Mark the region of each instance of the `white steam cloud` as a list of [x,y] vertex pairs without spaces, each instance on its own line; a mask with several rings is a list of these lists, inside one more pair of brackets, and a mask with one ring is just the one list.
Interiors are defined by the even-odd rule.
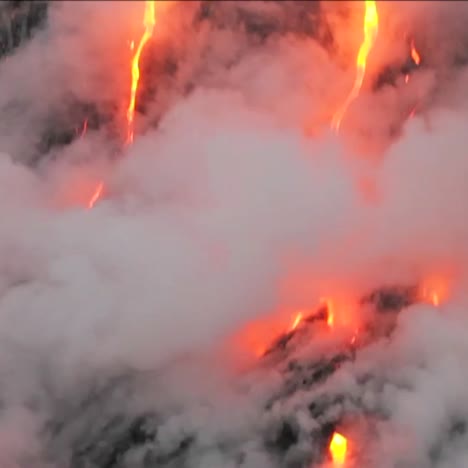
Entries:
[[[50,2],[45,26],[0,61],[0,379],[0,466],[5,467],[231,467],[258,468],[318,466],[323,462],[316,432],[339,415],[355,415],[355,422],[346,426],[355,447],[350,463],[366,467],[467,467],[468,401],[464,391],[468,336],[467,306],[468,222],[463,210],[468,194],[467,125],[467,6],[453,2],[379,3],[381,26],[361,94],[348,110],[339,135],[329,133],[329,119],[352,85],[354,59],[361,35],[362,7],[359,2],[173,2],[158,2],[155,34],[142,59],[141,98],[134,145],[122,148],[129,83],[129,38],[140,34],[143,7],[140,2]],[[269,363],[234,360],[248,350],[229,347],[230,340],[252,321],[266,323],[281,308],[314,307],[321,295],[346,292],[354,301],[374,289],[389,284],[412,285],[433,276],[446,278],[451,291],[439,308],[419,304],[401,311],[393,336],[369,344],[317,388],[286,392],[284,363]],[[297,351],[297,358],[320,362],[343,344],[340,330],[332,338],[320,335]],[[424,62],[404,81],[409,39],[415,39]],[[274,436],[286,419],[294,432],[294,443],[284,449]],[[104,181],[105,195],[91,211],[85,207],[99,179]],[[333,401],[320,415],[310,410],[310,403],[324,396]],[[88,131],[78,137],[87,118]],[[7,5],[0,12],[8,20]]]

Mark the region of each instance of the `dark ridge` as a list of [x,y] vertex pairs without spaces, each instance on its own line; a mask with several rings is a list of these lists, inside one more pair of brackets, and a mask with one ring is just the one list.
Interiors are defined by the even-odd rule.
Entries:
[[[301,327],[290,332],[284,334],[277,338],[269,348],[265,351],[264,356],[270,355],[286,348],[288,344],[297,333]],[[318,310],[311,314],[303,318],[302,323],[310,325],[322,322],[326,322],[328,318],[328,310],[327,306],[321,306]]]
[[[68,102],[50,116],[48,121],[43,122],[44,129],[42,131],[34,152],[31,158],[30,162],[33,166],[54,150],[68,145],[81,136],[90,131],[97,130],[110,123],[112,119],[110,115],[106,115],[98,110],[97,106],[93,103],[80,102],[71,97]],[[52,154],[51,158],[55,157]]]
[[298,441],[298,436],[297,431],[294,431],[292,426],[288,421],[284,421],[281,425],[278,433],[274,441],[274,445],[281,451],[287,451],[291,446],[295,445]]
[[22,45],[33,37],[37,30],[44,26],[47,19],[48,6],[49,2],[46,0],[37,0],[33,1],[8,1],[2,2],[0,9],[0,59],[4,56],[10,54],[17,48]]
[[168,464],[175,463],[170,466],[182,466],[182,459],[180,462],[177,460],[184,457],[187,453],[196,439],[192,436],[185,436],[176,448],[168,453],[155,455],[150,451],[148,453],[145,458],[146,466],[158,466],[162,464]]
[[416,302],[417,298],[417,287],[413,286],[408,287],[396,286],[389,286],[378,289],[372,292],[368,295],[362,298],[361,305],[370,304],[374,306],[376,311],[380,313],[394,312],[398,312],[402,309]]
[[[220,29],[243,29],[253,42],[261,43],[267,40],[275,34],[293,34],[302,36],[307,35],[329,44],[332,40],[330,31],[320,10],[320,1],[316,0],[308,1],[288,1],[274,0],[266,2],[256,2],[273,5],[278,8],[278,15],[271,16],[245,8],[233,1],[222,4],[208,0],[203,0],[194,20],[194,24],[207,20],[214,26]],[[229,14],[225,13],[229,10]]]
[[444,458],[444,453],[450,450],[452,444],[457,444],[466,437],[468,422],[458,416],[451,420],[441,433],[440,436],[430,449],[429,454],[430,458],[434,465],[437,465]]
[[103,429],[102,433],[85,445],[76,449],[71,460],[71,464],[73,468],[87,468],[89,465],[104,468],[112,468],[118,466],[128,451],[135,449],[148,443],[154,441],[155,433],[150,424],[152,419],[149,415],[144,415],[135,417],[133,420],[123,416],[112,418]]

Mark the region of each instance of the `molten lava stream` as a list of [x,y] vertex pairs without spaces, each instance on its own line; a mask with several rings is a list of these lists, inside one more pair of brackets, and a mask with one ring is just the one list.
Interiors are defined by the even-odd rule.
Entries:
[[331,125],[333,130],[338,132],[342,120],[350,104],[359,94],[364,78],[366,69],[367,57],[375,42],[378,32],[378,16],[376,4],[375,0],[365,0],[364,33],[364,39],[361,45],[358,53],[356,65],[357,69],[353,88],[342,106],[333,116]]
[[139,62],[142,51],[149,40],[152,36],[155,23],[155,2],[152,0],[146,0],[145,5],[144,20],[143,22],[145,30],[139,42],[132,59],[132,65],[131,69],[132,75],[132,79],[130,93],[130,99],[127,111],[127,137],[126,144],[132,144],[134,136],[134,131],[133,127],[134,123],[135,106],[140,74]]
[[97,186],[93,194],[88,203],[88,209],[92,209],[101,196],[104,188],[104,184],[102,180]]
[[303,314],[302,312],[298,312],[295,317],[291,327],[290,330],[290,331],[294,331],[298,326],[301,322],[303,318]]
[[[141,54],[146,44],[152,36],[155,23],[155,0],[147,0],[145,3],[145,8],[143,22],[145,29],[143,34],[133,55],[131,63],[131,74],[132,76],[130,92],[130,97],[126,115],[127,119],[127,131],[126,144],[130,144],[133,143],[134,135],[134,119],[136,99],[140,75],[140,65],[139,63]],[[88,203],[88,209],[92,209],[103,193],[104,184],[101,180],[97,186]],[[131,50],[134,51],[134,43],[132,40],[131,45]]]

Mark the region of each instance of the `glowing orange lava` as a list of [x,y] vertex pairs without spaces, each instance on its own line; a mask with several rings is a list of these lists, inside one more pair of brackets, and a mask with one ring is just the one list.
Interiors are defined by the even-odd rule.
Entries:
[[334,323],[334,311],[333,304],[331,300],[326,298],[321,298],[321,303],[325,305],[327,310],[327,325],[331,328],[333,327]]
[[96,188],[93,194],[88,203],[88,209],[92,209],[97,201],[100,197],[103,191],[104,185],[105,184],[101,181]]
[[365,0],[364,33],[364,39],[360,47],[356,64],[357,70],[353,87],[342,107],[337,111],[333,117],[331,125],[333,130],[338,131],[344,115],[351,102],[358,96],[362,85],[366,69],[367,57],[375,42],[378,32],[378,16],[376,4],[375,0]]
[[424,284],[422,288],[421,295],[423,300],[428,302],[436,307],[440,305],[442,301],[447,297],[448,293],[448,286],[439,280],[438,282],[431,281]]
[[[142,51],[147,42],[152,36],[155,23],[155,4],[154,0],[146,0],[145,5],[144,20],[143,22],[145,30],[139,42],[132,59],[132,65],[131,70],[132,74],[132,78],[129,104],[127,110],[127,144],[133,143],[134,132],[133,128],[136,97],[140,75],[139,62]],[[134,47],[134,43],[132,42],[130,47],[133,52]]]
[[414,42],[412,39],[411,44],[411,57],[414,62],[416,65],[420,65],[421,59],[420,55],[417,50],[414,44]]
[[423,300],[437,307],[441,305],[441,303],[447,300],[450,293],[450,283],[448,279],[438,277],[440,278],[431,278],[425,281],[422,286],[420,291],[420,295]]
[[[415,46],[413,38],[411,41],[410,50],[410,55],[413,62],[416,66],[419,66],[421,62],[421,57]],[[407,74],[405,76],[405,83],[408,84],[410,76],[411,75]]]
[[[411,58],[416,66],[419,66],[421,62],[421,57],[414,44],[414,40],[411,40],[411,48],[410,52]],[[408,118],[410,119],[414,117],[418,104],[416,104],[412,109],[409,114]],[[409,81],[409,75],[408,73],[405,77],[405,83],[407,84]]]
[[296,329],[302,320],[303,319],[303,315],[302,312],[298,312],[300,313],[297,313],[293,322],[290,330],[292,331]]
[[[102,193],[104,186],[104,182],[100,181],[93,192],[92,196],[89,200],[87,205],[88,209],[92,209],[97,201],[100,197]],[[80,135],[80,139],[84,137],[87,131],[88,125],[88,119],[85,119]]]
[[335,431],[330,442],[329,449],[330,454],[333,462],[333,466],[337,467],[345,464],[347,452],[347,439],[342,435]]
[[[134,133],[133,127],[136,98],[140,74],[139,65],[140,56],[145,45],[152,36],[155,23],[155,0],[147,0],[145,3],[145,7],[143,23],[145,30],[141,38],[137,48],[132,58],[131,67],[132,78],[129,104],[127,110],[127,136],[126,143],[129,144],[133,143]],[[104,183],[100,181],[88,203],[88,208],[91,209],[99,199],[102,194],[104,187]],[[135,41],[130,41],[130,49],[133,53],[135,46]],[[86,120],[83,131],[85,132],[87,127],[87,122]]]

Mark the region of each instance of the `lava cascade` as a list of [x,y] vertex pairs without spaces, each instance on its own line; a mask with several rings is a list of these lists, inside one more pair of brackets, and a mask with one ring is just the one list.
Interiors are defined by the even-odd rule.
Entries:
[[[127,132],[126,143],[129,144],[133,143],[134,135],[134,125],[135,107],[140,75],[140,60],[141,54],[146,44],[152,38],[155,22],[155,0],[146,0],[145,5],[143,24],[145,29],[133,55],[131,63],[131,76],[132,76],[130,92],[130,97],[126,115],[127,123]],[[102,195],[104,188],[104,182],[100,181],[97,186],[88,202],[88,209],[92,209]],[[131,45],[131,50],[134,50],[134,43],[132,40]]]
[[331,125],[333,130],[338,131],[342,120],[350,104],[359,94],[365,76],[367,60],[369,54],[376,40],[378,32],[378,14],[376,4],[376,2],[372,0],[366,0],[365,3],[364,30],[364,39],[359,50],[356,63],[356,75],[353,87],[350,93],[341,108],[334,114]]

